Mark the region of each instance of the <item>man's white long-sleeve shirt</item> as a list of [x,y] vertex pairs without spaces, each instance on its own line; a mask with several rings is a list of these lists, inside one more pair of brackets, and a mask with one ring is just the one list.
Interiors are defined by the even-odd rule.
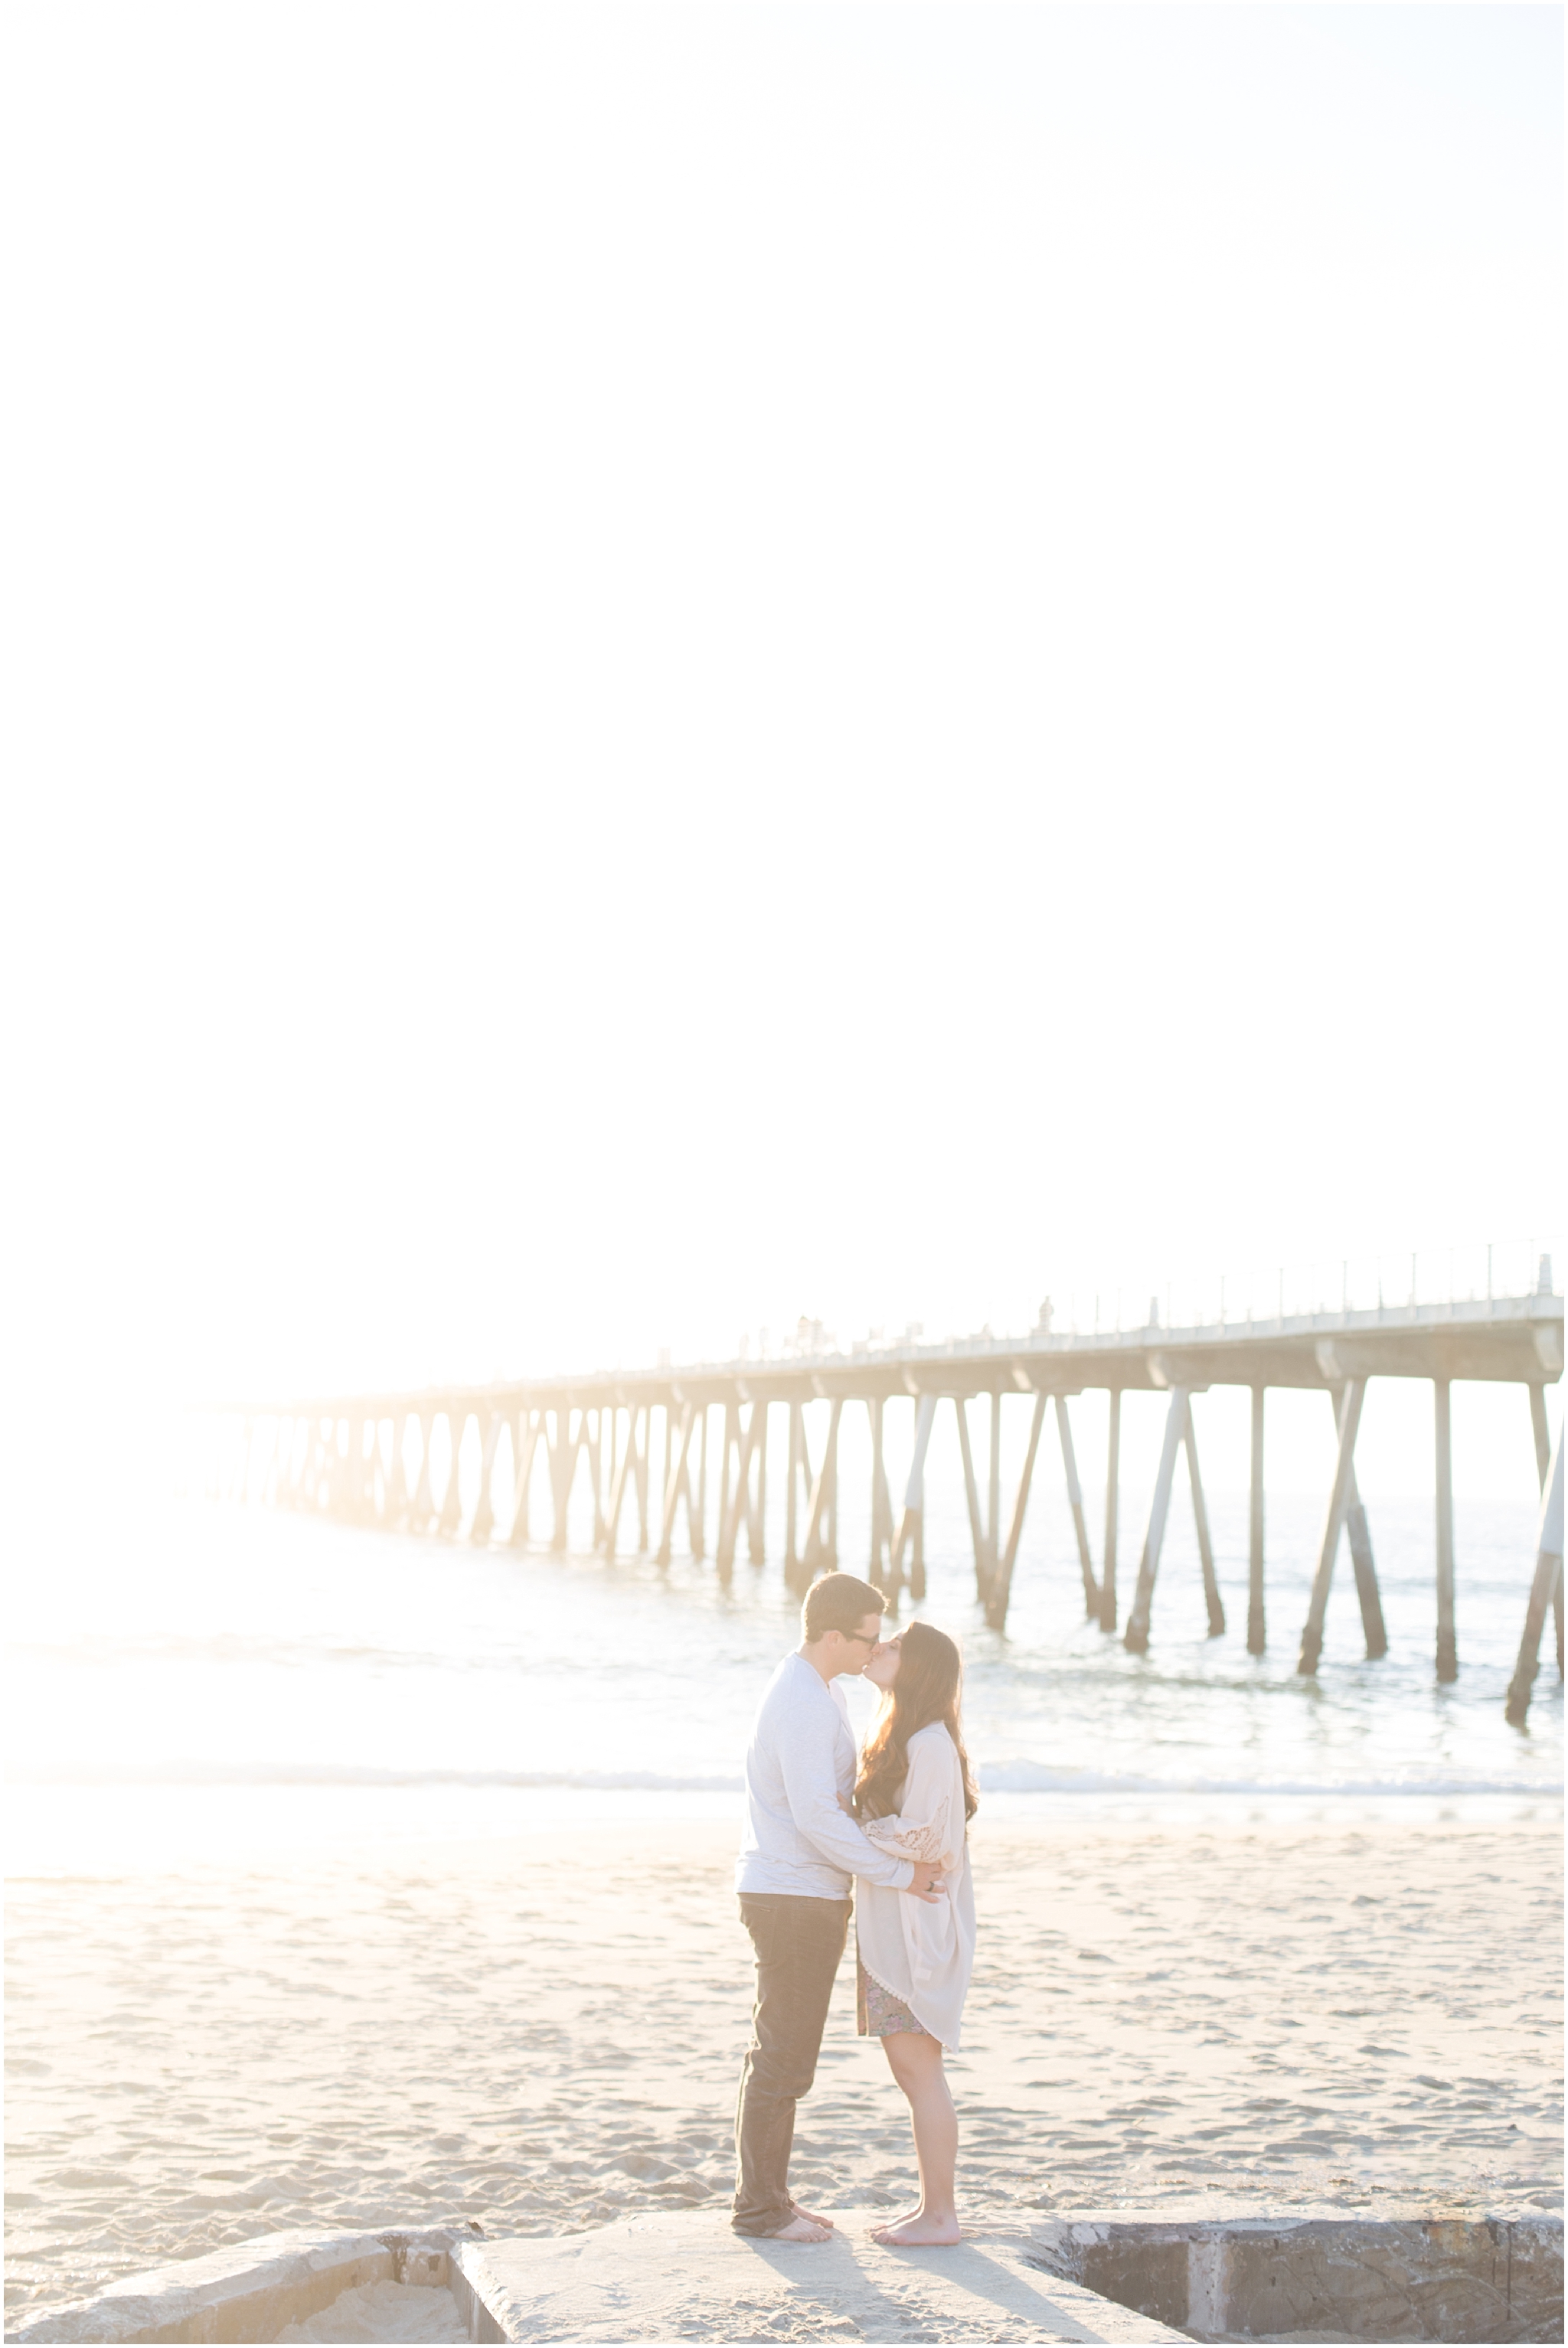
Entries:
[[852,1793],[856,1771],[856,1748],[844,1696],[836,1683],[827,1683],[803,1656],[792,1653],[780,1663],[759,1706],[746,1759],[747,1821],[736,1873],[739,1893],[841,1900],[850,1897],[851,1877],[858,1875],[889,1888],[903,1889],[913,1879],[913,1865],[877,1849],[840,1804],[838,1797]]

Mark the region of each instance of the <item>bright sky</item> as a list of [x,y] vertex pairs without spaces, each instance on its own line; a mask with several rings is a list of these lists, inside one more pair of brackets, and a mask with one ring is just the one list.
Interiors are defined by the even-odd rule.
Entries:
[[1561,1228],[1562,11],[1544,7],[1074,7],[82,5],[13,0],[1,79],[15,683],[26,777],[9,883],[31,1179],[16,1210],[37,1363],[132,1368],[142,1396],[283,1392],[732,1351],[742,1329],[1026,1326],[1043,1292]]

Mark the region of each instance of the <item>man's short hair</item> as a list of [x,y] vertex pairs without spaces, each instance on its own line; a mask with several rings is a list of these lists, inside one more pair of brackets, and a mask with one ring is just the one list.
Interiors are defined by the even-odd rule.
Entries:
[[882,1591],[855,1576],[835,1571],[820,1577],[808,1589],[802,1607],[803,1635],[807,1643],[815,1643],[831,1629],[847,1635],[857,1632],[860,1622],[869,1614],[884,1612],[887,1601]]

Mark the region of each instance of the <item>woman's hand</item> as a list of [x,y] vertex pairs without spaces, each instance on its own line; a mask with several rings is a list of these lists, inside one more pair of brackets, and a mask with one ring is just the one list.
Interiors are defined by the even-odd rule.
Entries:
[[837,1796],[837,1799],[841,1807],[851,1819],[855,1815],[853,1805],[851,1799],[841,1792]]

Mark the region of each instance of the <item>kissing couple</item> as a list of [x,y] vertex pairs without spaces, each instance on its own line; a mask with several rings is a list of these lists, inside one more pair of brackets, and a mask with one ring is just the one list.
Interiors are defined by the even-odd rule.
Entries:
[[[741,1916],[756,1952],[753,2034],[742,2070],[736,2119],[737,2183],[732,2227],[742,2234],[804,2244],[830,2240],[832,2223],[793,2201],[787,2183],[797,2101],[810,2089],[855,1892],[859,2033],[879,2039],[910,2107],[921,2191],[917,2206],[872,2231],[892,2247],[942,2246],[961,2239],[954,2196],[958,2124],[944,2070],[944,2051],[956,2049],[975,1948],[975,1911],[966,1841],[977,1798],[960,1733],[960,1649],[944,1632],[918,1621],[893,1638],[882,1637],[885,1598],[872,1583],[834,1572],[816,1581],[803,1600],[801,1644],[779,1663],[758,1712],[746,1762],[747,1820],[736,1874]],[[858,1755],[841,1678],[863,1675],[882,1692],[882,1707],[863,1753]]]

